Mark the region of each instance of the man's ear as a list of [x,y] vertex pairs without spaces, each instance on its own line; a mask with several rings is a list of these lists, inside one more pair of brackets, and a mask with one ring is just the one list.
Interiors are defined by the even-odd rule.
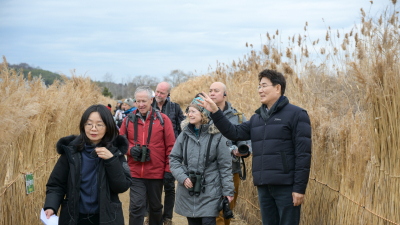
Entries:
[[277,92],[279,92],[281,94],[282,93],[281,89],[281,85],[279,84],[278,83],[275,87]]

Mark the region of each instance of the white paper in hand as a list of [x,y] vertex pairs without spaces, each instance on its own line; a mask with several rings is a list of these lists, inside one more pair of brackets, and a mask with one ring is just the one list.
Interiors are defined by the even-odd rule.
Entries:
[[58,218],[55,214],[53,215],[48,219],[47,218],[47,217],[43,208],[42,208],[41,212],[41,216],[40,217],[42,222],[46,225],[58,225]]

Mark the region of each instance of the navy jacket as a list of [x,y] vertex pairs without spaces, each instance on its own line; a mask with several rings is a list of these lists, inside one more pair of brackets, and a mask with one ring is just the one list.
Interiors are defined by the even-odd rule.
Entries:
[[[77,144],[79,144],[81,139],[77,136],[71,135],[60,139],[57,143],[57,151],[60,156],[50,176],[47,184],[46,197],[43,209],[53,209],[56,215],[61,205],[61,210],[59,216],[59,225],[76,225],[78,221],[80,211],[79,207],[81,181],[82,177],[81,172],[82,153],[77,150]],[[127,191],[131,185],[132,180],[129,168],[124,155],[128,150],[129,145],[127,139],[122,136],[118,136],[109,151],[115,156],[107,160],[100,159],[99,162],[97,191],[98,189],[98,200],[100,224],[105,225],[124,225],[124,220],[122,206],[118,194]]]
[[[266,122],[262,117],[260,108],[256,110],[256,114],[253,115],[250,120],[238,125],[234,125],[224,116],[222,111],[219,110],[215,113],[210,115],[216,126],[225,137],[232,140],[246,140],[251,139],[253,152],[253,159],[252,172],[254,185],[293,185],[293,192],[304,194],[308,183],[311,159],[311,129],[309,116],[305,110],[289,103],[286,97],[282,96],[280,100],[284,99],[286,103],[277,106]],[[265,108],[265,105],[260,106]]]

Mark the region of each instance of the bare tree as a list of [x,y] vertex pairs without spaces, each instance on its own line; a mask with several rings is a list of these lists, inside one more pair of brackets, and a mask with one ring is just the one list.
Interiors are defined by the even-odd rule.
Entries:
[[171,84],[172,87],[175,87],[181,83],[183,83],[190,79],[192,76],[191,77],[190,73],[186,73],[181,70],[173,70],[168,76],[164,76],[164,81],[165,81]]
[[113,79],[112,74],[107,72],[103,77],[103,81],[104,81],[107,88],[110,89],[111,83],[113,83]]

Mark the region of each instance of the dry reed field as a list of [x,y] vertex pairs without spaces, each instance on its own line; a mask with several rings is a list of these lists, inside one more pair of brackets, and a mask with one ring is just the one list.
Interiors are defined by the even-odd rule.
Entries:
[[[371,17],[361,8],[361,21],[352,29],[345,32],[328,29],[325,37],[313,40],[309,34],[307,21],[304,27],[304,33],[283,38],[278,30],[272,34],[266,33],[266,41],[259,51],[252,44],[248,44],[248,53],[239,60],[227,65],[219,63],[215,70],[181,84],[172,90],[170,97],[184,109],[197,93],[208,90],[211,82],[220,81],[227,85],[228,100],[249,119],[260,105],[257,89],[258,83],[257,76],[260,71],[267,68],[281,71],[287,79],[286,93],[291,103],[308,110],[312,126],[312,162],[309,182],[304,203],[302,207],[301,224],[354,224],[383,225],[400,224],[400,62],[400,26],[396,9],[396,0],[392,0],[386,11],[381,16]],[[19,73],[8,68],[4,57],[4,63],[0,64],[0,179],[0,225],[17,224],[40,224],[39,214],[45,199],[45,185],[58,157],[54,146],[60,137],[78,133],[78,124],[83,111],[92,104],[116,104],[113,100],[103,97],[98,88],[87,78],[73,77],[45,88],[38,80],[24,79]],[[256,188],[252,184],[250,157],[246,161],[248,179],[241,183],[238,202],[234,213],[252,225],[262,224]],[[24,174],[33,172],[35,192],[26,195]],[[285,46],[280,43],[286,40]]]
[[[72,134],[79,134],[79,121],[85,109],[93,104],[115,104],[116,102],[101,95],[99,88],[92,83],[89,78],[79,78],[73,75],[71,79],[64,78],[63,84],[57,82],[46,89],[39,80],[24,80],[22,75],[7,67],[6,58],[0,66],[0,128],[0,157],[1,161],[0,168],[0,225],[16,224],[20,225],[29,224],[41,224],[40,218],[40,211],[44,203],[47,180],[59,156],[54,147],[59,138]],[[26,192],[24,173],[33,173],[35,191],[27,196]]]
[[[246,44],[250,51],[241,59],[229,65],[221,64],[213,71],[182,84],[172,90],[171,97],[184,108],[198,92],[207,92],[211,82],[222,81],[227,85],[228,99],[234,107],[242,111],[248,119],[260,105],[257,89],[258,83],[257,76],[260,71],[267,68],[281,71],[287,79],[286,94],[291,102],[307,110],[312,124],[312,163],[309,182],[304,203],[302,207],[301,224],[364,224],[379,225],[400,223],[400,111],[400,68],[399,59],[400,43],[399,38],[400,26],[394,0],[380,17],[372,18],[361,8],[361,22],[348,32],[334,31],[329,27],[324,38],[312,40],[308,32],[308,23],[305,22],[304,33],[288,37],[286,46],[280,44],[286,37],[281,37],[278,30],[272,34],[266,34],[267,42],[259,52],[250,44]],[[261,224],[261,219],[256,188],[252,185],[251,166],[251,159],[247,159],[248,179],[241,184],[236,212],[250,224]]]

